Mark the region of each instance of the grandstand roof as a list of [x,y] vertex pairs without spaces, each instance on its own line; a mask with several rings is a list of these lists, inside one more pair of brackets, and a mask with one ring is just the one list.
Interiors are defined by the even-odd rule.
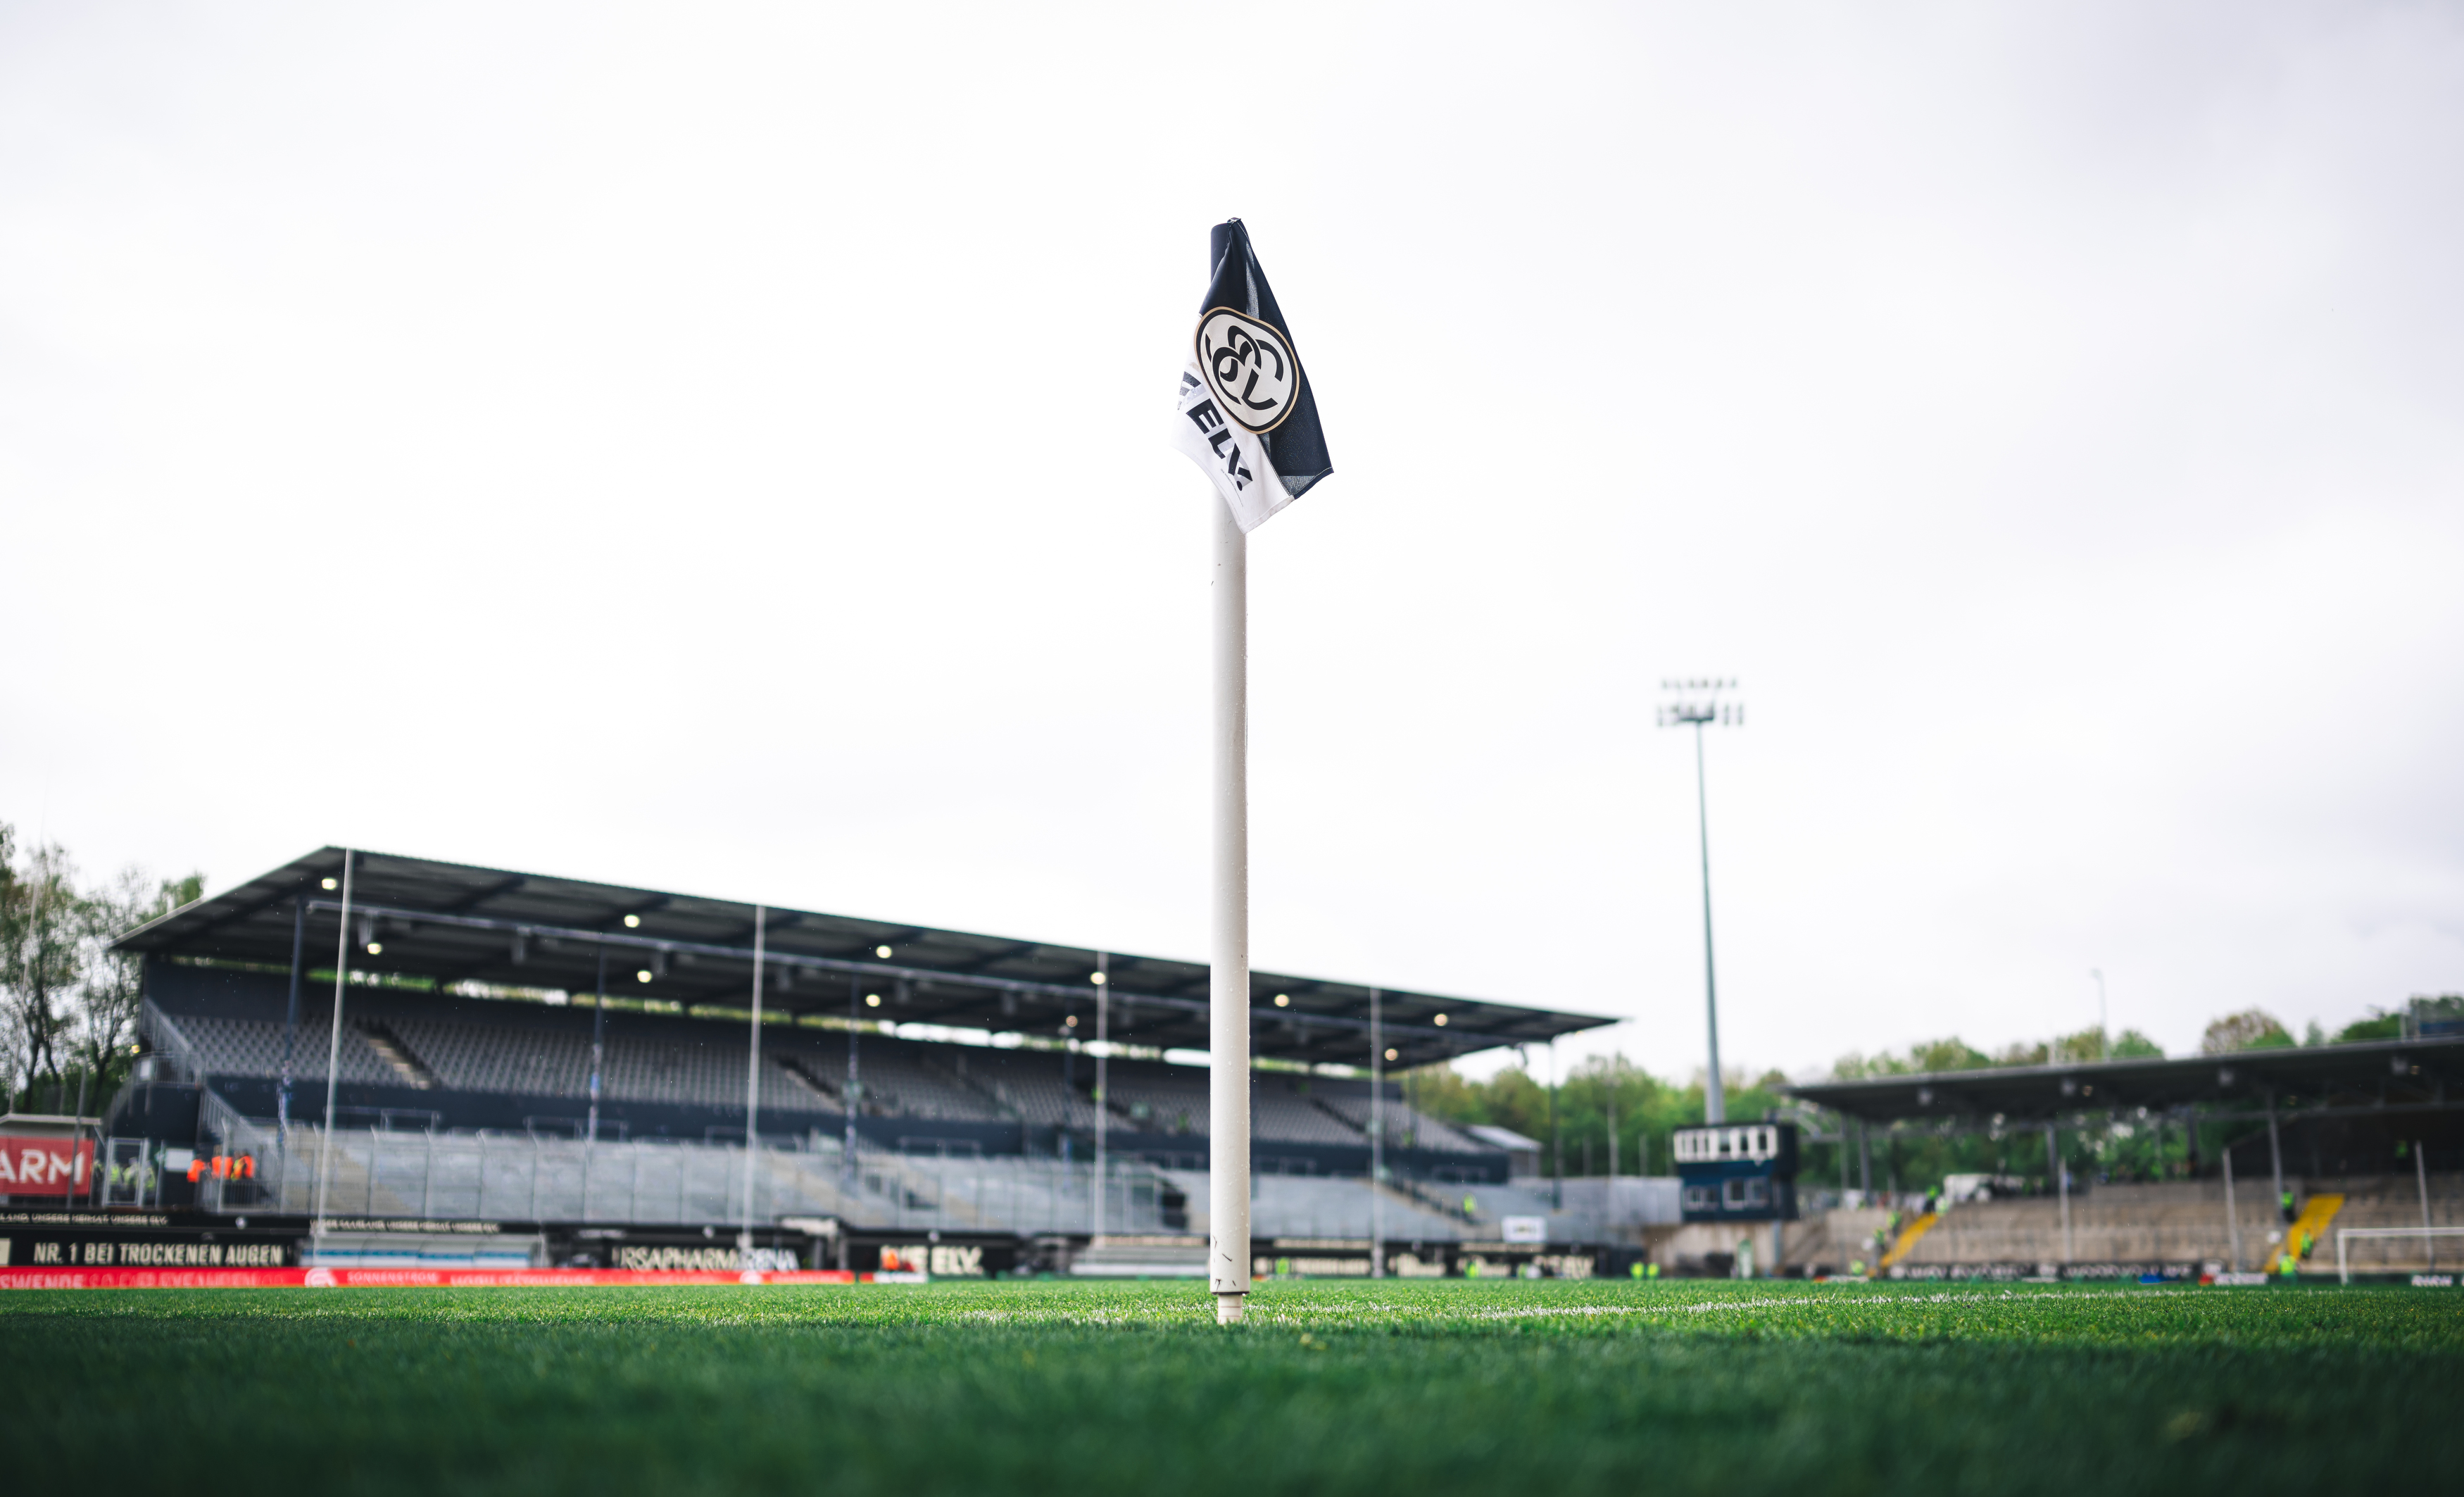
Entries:
[[2300,1112],[2440,1108],[2464,1105],[2464,1038],[2428,1038],[2342,1045],[2253,1049],[2175,1059],[2148,1058],[1911,1074],[1788,1086],[1780,1090],[1804,1101],[1871,1122],[1927,1120],[1941,1122],[2040,1123],[2081,1113],[2145,1109],[2161,1112],[2193,1106],[2265,1109],[2270,1101]]
[[[740,902],[364,851],[356,855],[352,900],[353,967],[433,980],[590,993],[605,970],[609,996],[743,1006],[751,978],[756,906]],[[765,1006],[795,1012],[848,1013],[852,995],[881,998],[863,1018],[1092,1039],[1094,950],[773,907],[764,915]],[[119,949],[155,956],[289,966],[293,957],[295,906],[306,909],[307,965],[329,965],[339,919],[342,848],[329,847],[148,923],[120,939]],[[1381,1028],[1397,1066],[1423,1065],[1496,1046],[1533,1044],[1615,1022],[1609,1018],[1380,988]],[[1366,1065],[1370,988],[1357,984],[1253,971],[1253,1054],[1286,1061]],[[1205,964],[1113,953],[1109,955],[1111,1035],[1128,1044],[1164,1048],[1205,1049],[1208,969]]]

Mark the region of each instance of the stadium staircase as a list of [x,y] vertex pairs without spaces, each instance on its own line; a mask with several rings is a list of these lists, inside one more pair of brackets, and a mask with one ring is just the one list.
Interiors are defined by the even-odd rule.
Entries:
[[2308,1197],[2300,1213],[2285,1231],[2281,1242],[2270,1256],[2264,1272],[2298,1271],[2301,1263],[2312,1251],[2323,1247],[2333,1250],[2328,1227],[2344,1204],[2344,1195],[2321,1192]]
[[1477,1200],[1477,1189],[1415,1179],[1397,1179],[1395,1183],[1417,1209],[1433,1214],[1451,1222],[1468,1226],[1483,1225],[1484,1219],[1475,1206],[1465,1206],[1464,1201]]
[[1402,1182],[1390,1178],[1376,1187],[1386,1203],[1386,1231],[1389,1238],[1447,1238],[1458,1234],[1455,1219],[1430,1209],[1417,1195],[1402,1187]]
[[401,1077],[405,1084],[416,1090],[433,1090],[438,1084],[435,1074],[405,1043],[381,1024],[363,1022],[356,1025],[369,1045]]
[[1777,1266],[1784,1275],[1792,1268],[1807,1275],[1844,1270],[1851,1259],[1861,1257],[1855,1249],[1853,1229],[1843,1232],[1850,1241],[1842,1243],[1835,1234],[1834,1213],[1825,1213],[1790,1224],[1783,1241],[1783,1254]]
[[1826,1215],[1790,1223],[1783,1239],[1783,1251],[1776,1267],[1783,1276],[1792,1268],[1808,1273],[1826,1266],[1835,1259],[1844,1264],[1848,1255],[1837,1250],[1832,1239],[1831,1224]]
[[772,1063],[793,1082],[817,1099],[834,1108],[840,1106],[844,1084],[824,1076],[803,1056],[781,1053],[770,1056]]
[[[1358,1178],[1254,1175],[1250,1231],[1261,1243],[1278,1238],[1322,1238],[1367,1239],[1373,1221],[1372,1198],[1365,1180]],[[1383,1225],[1389,1241],[1458,1241],[1465,1236],[1462,1223],[1433,1211],[1411,1195],[1390,1188],[1383,1192],[1386,1203]],[[1165,1170],[1157,1173],[1186,1196],[1194,1228],[1208,1200],[1209,1175],[1202,1171]]]
[[1838,1208],[1821,1212],[1792,1225],[1784,1243],[1783,1272],[1794,1270],[1808,1276],[1846,1274],[1852,1264],[1862,1265],[1865,1271],[1872,1271],[1880,1255],[1873,1244],[1887,1222],[1887,1211],[1876,1207]]
[[1922,1213],[1904,1227],[1899,1237],[1883,1254],[1878,1265],[1879,1269],[1886,1270],[1904,1260],[1941,1219],[1939,1213]]
[[962,1071],[927,1055],[918,1057],[917,1065],[931,1072],[945,1085],[979,1102],[988,1115],[1014,1121],[1025,1121],[1023,1112],[997,1090]]

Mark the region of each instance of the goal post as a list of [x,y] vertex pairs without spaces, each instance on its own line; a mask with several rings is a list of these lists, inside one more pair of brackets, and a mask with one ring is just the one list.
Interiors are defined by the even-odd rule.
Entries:
[[2340,1284],[2349,1284],[2348,1241],[2355,1239],[2417,1239],[2430,1240],[2433,1243],[2431,1262],[2434,1267],[2434,1240],[2441,1237],[2464,1237],[2464,1226],[2434,1226],[2430,1227],[2349,1228],[2337,1229],[2337,1240]]

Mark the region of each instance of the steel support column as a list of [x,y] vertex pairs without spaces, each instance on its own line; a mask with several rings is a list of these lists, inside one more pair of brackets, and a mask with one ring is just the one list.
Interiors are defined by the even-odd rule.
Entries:
[[2285,1195],[2280,1141],[2275,1092],[2272,1087],[2266,1093],[2266,1112],[2271,1161],[2272,1189],[2271,1207],[2289,1223],[2284,1212]]
[[842,1100],[845,1116],[843,1154],[843,1196],[851,1206],[859,1179],[857,1156],[858,1141],[857,1118],[860,1102],[858,1030],[861,1022],[863,977],[850,978],[849,1015],[847,1035],[847,1077]]
[[2229,1239],[2233,1272],[2242,1272],[2243,1256],[2235,1200],[2232,1144],[2228,1143],[2221,1148],[2222,1169],[2229,1231]]
[[277,1149],[287,1157],[288,1134],[291,1120],[294,1063],[303,971],[306,903],[304,896],[295,902],[295,927],[288,984],[288,994],[282,1060],[277,1095]]

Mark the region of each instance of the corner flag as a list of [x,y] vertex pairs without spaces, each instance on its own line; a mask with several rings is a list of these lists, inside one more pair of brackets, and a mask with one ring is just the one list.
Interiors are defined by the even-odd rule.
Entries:
[[1209,1283],[1220,1325],[1240,1321],[1254,1271],[1250,1229],[1250,1013],[1253,1002],[1248,945],[1246,648],[1246,535],[1331,472],[1309,385],[1287,324],[1239,219],[1216,225],[1210,236],[1211,277],[1181,382],[1174,444],[1207,473],[1226,506],[1212,515],[1211,665],[1213,679],[1209,976]]
[[1207,473],[1245,535],[1332,472],[1312,393],[1289,331],[1240,219],[1215,226],[1210,238],[1211,278],[1194,337],[1194,349],[1180,382],[1174,445]]

